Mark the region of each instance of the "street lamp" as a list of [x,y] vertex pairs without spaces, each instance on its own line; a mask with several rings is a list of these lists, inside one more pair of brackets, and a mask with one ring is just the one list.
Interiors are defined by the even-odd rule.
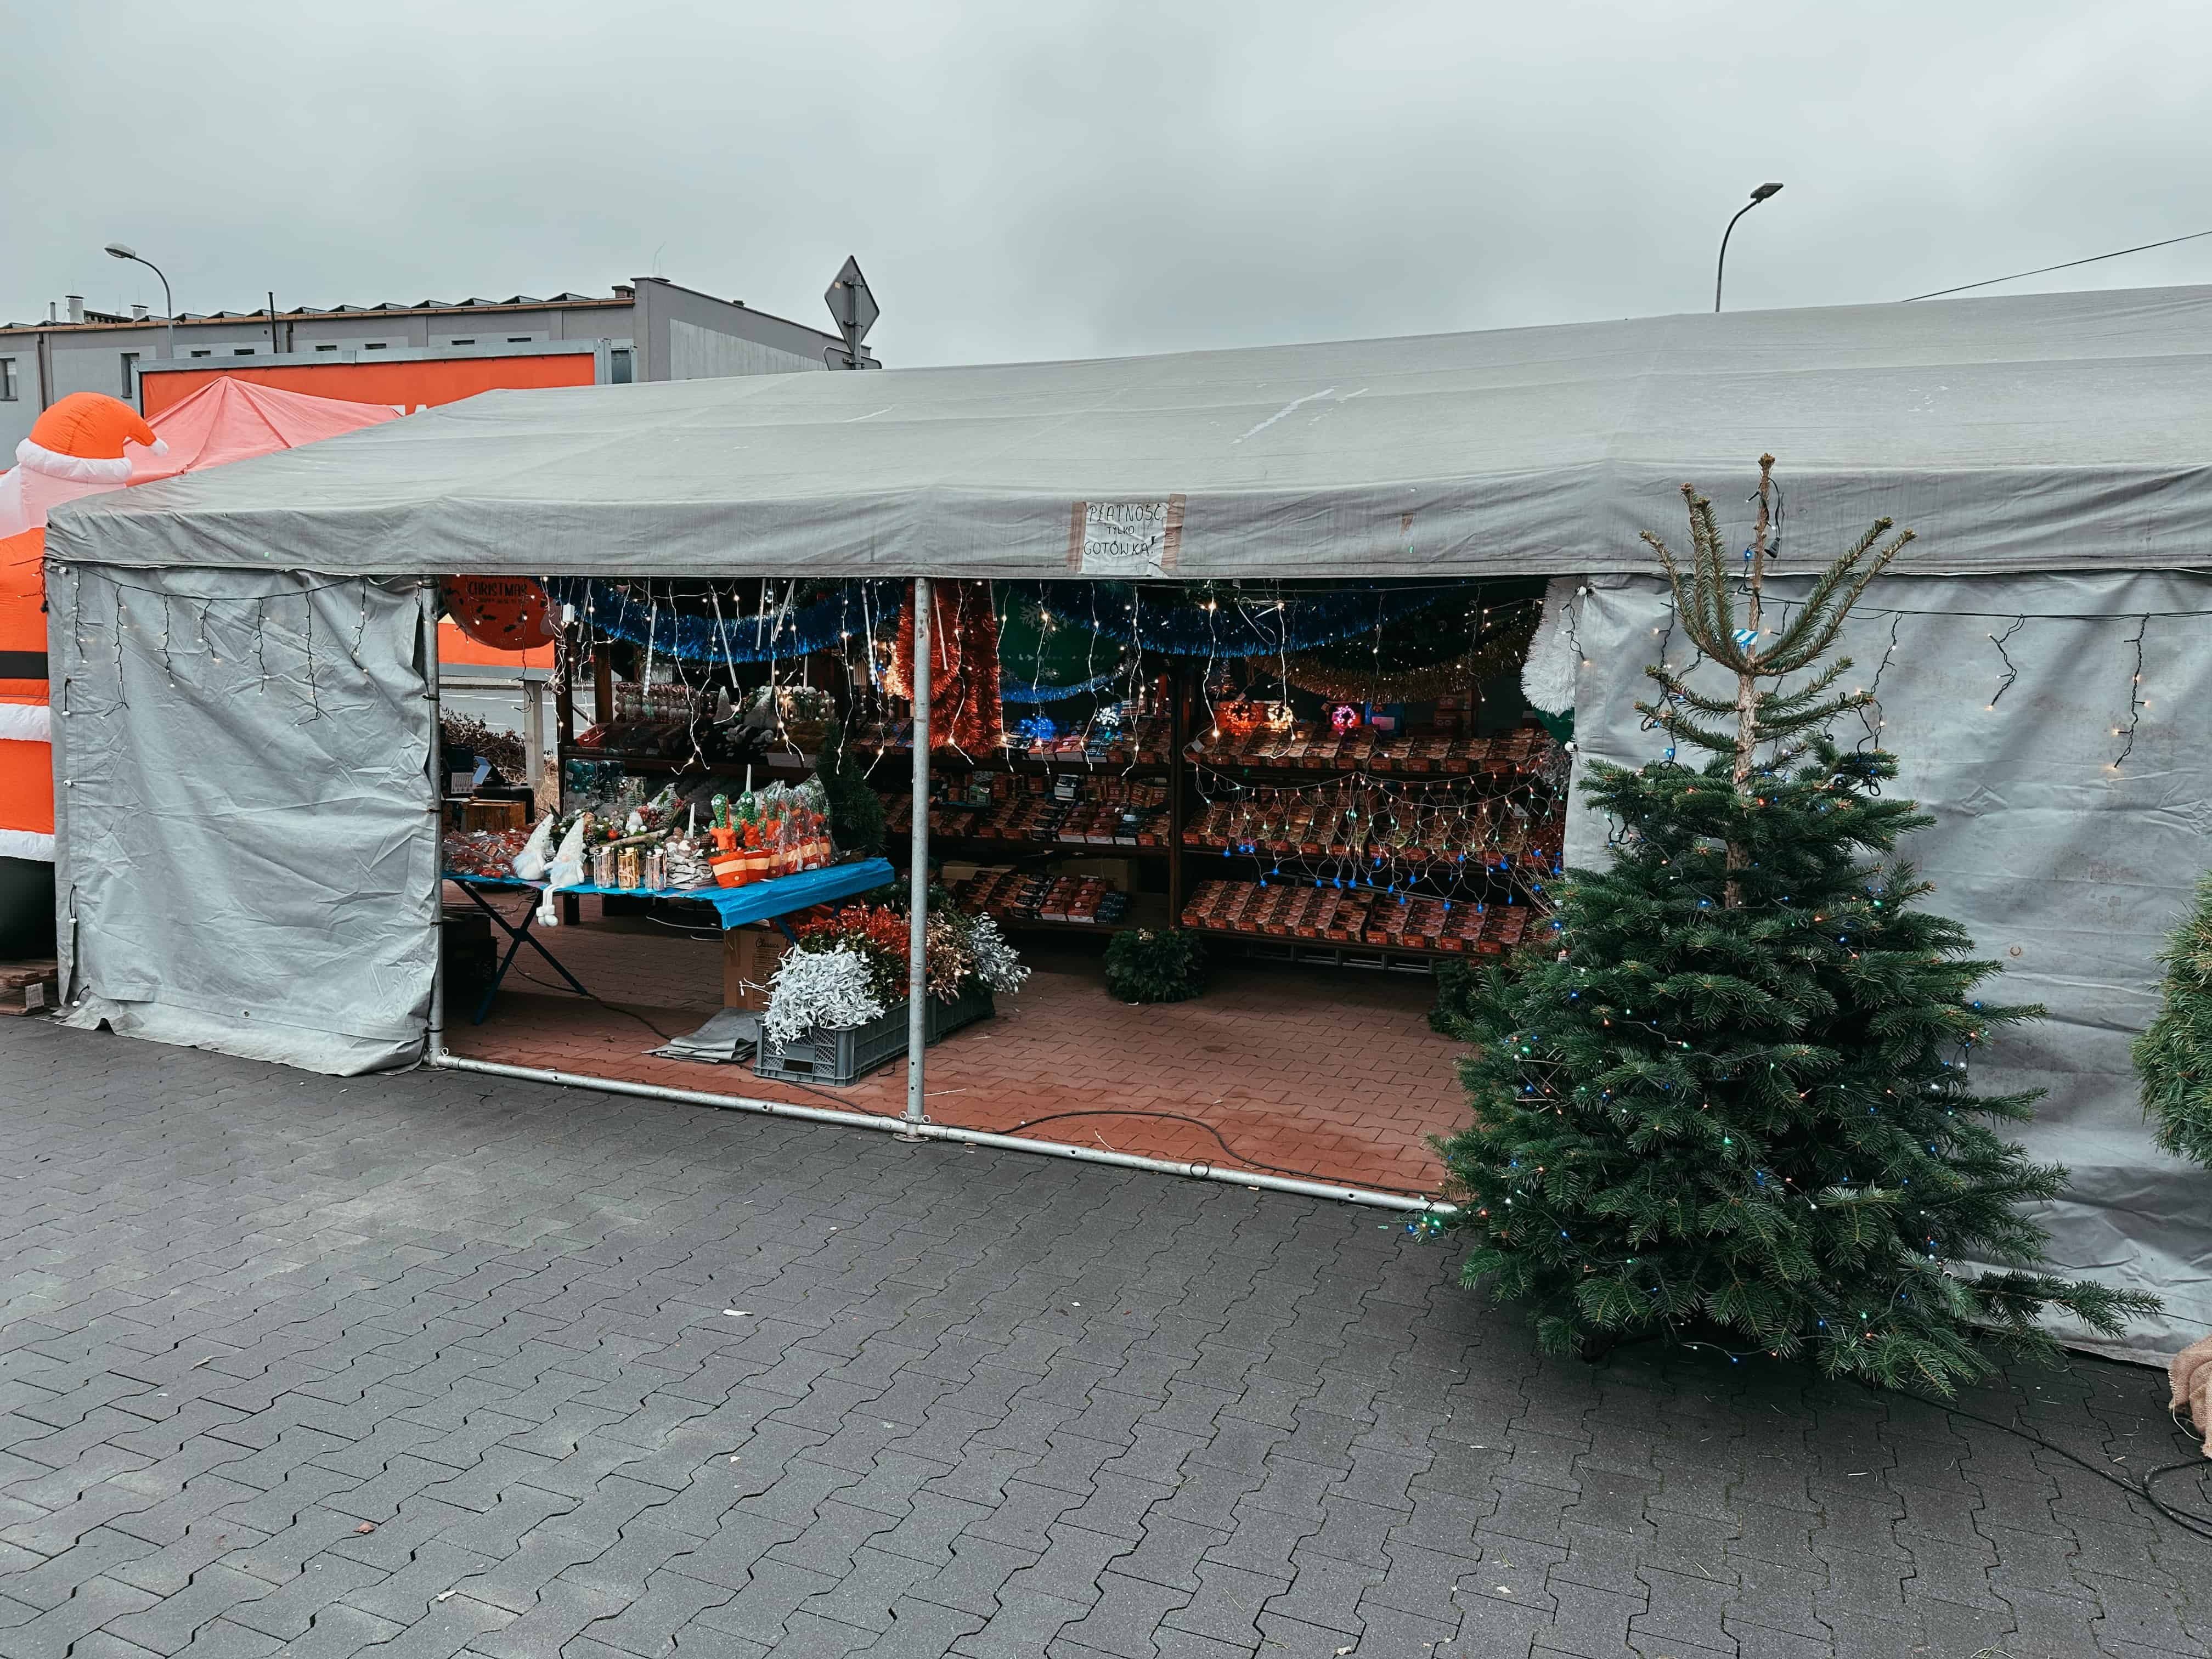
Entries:
[[164,293],[165,357],[173,358],[173,301],[166,276],[149,261],[140,256],[130,246],[118,242],[112,242],[105,246],[105,252],[112,257],[143,264],[154,271],[161,283]]
[[1779,192],[1784,186],[1779,182],[1768,182],[1757,186],[1751,193],[1749,201],[1730,219],[1721,245],[1716,275],[1715,313],[1721,312],[1722,283],[1729,239],[1737,222],[1752,209]]

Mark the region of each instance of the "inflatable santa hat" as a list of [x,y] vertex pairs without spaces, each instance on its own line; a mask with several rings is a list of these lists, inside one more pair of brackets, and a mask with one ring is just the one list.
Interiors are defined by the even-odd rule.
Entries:
[[77,392],[64,397],[46,410],[17,447],[15,459],[22,468],[51,477],[80,483],[128,483],[133,464],[125,454],[125,444],[136,444],[158,454],[167,454],[167,446],[134,410],[117,398],[96,392]]

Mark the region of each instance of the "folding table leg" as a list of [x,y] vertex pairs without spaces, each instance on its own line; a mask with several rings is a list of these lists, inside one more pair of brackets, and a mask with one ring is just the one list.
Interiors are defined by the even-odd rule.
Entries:
[[544,958],[578,995],[596,1000],[568,969],[531,934],[536,915],[535,905],[524,910],[520,926],[512,922],[471,886],[461,883],[464,891],[491,916],[493,922],[508,934],[511,941],[471,1021],[480,1025],[489,1013],[489,1008],[521,945],[526,943]]

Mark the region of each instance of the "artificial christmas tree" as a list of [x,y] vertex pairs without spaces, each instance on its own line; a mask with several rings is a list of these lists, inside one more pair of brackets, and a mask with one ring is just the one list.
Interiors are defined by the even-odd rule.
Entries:
[[2160,1010],[2133,1047],[2133,1058],[2140,1076],[2144,1111],[2153,1121],[2158,1144],[2166,1150],[2212,1165],[2212,876],[2199,879],[2195,911],[2177,929],[2162,957],[2166,969]]
[[886,821],[882,801],[868,782],[866,761],[855,755],[848,740],[843,721],[834,720],[824,728],[817,770],[827,800],[832,839],[840,852],[878,856],[886,850]]
[[1850,659],[1819,665],[1865,587],[1911,538],[1881,520],[1771,629],[1765,592],[1772,457],[1762,457],[1755,538],[1733,560],[1709,502],[1685,486],[1695,552],[1686,568],[1650,536],[1691,642],[1738,679],[1733,700],[1699,695],[1665,663],[1649,670],[1661,693],[1644,711],[1668,738],[1712,755],[1699,769],[1665,757],[1636,770],[1595,763],[1584,792],[1624,830],[1609,868],[1573,872],[1559,901],[1553,942],[1491,975],[1470,1000],[1461,1033],[1480,1047],[1464,1068],[1474,1121],[1440,1147],[1461,1202],[1452,1224],[1474,1240],[1462,1280],[1527,1305],[1544,1347],[1592,1353],[1621,1339],[1657,1334],[1763,1356],[1810,1356],[1827,1373],[1942,1391],[1991,1370],[1983,1339],[2047,1358],[2056,1348],[2037,1321],[2051,1307],[2109,1334],[2156,1299],[2034,1272],[2046,1236],[2015,1207],[2063,1190],[2064,1170],[2032,1163],[1986,1122],[2027,1119],[2035,1095],[1976,1096],[1966,1061],[1993,1029],[2041,1012],[1976,1000],[1997,964],[1974,960],[1957,925],[1913,907],[1928,889],[1905,865],[1879,862],[1928,817],[1880,790],[1897,770],[1887,753],[1844,751],[1824,734],[1832,720],[1872,699],[1834,690]]

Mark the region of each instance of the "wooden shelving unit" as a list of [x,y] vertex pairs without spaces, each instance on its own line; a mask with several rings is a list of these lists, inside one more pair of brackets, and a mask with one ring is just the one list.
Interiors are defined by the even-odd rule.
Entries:
[[1174,857],[1174,850],[1165,847],[1127,844],[947,836],[933,832],[929,842],[933,854],[965,860],[1013,860],[1040,856],[1131,859],[1164,862]]
[[1207,927],[1196,927],[1190,930],[1209,939],[1235,942],[1256,958],[1308,965],[1387,970],[1424,975],[1432,972],[1436,963],[1444,960],[1481,960],[1471,953],[1402,946],[1385,946]]
[[[1020,776],[1164,781],[1167,804],[1157,820],[1164,844],[932,834],[933,855],[984,865],[1044,867],[1071,859],[1127,860],[1155,873],[1158,889],[1131,891],[1128,918],[1121,923],[1078,923],[1001,915],[1009,931],[1104,935],[1128,927],[1179,925],[1193,892],[1202,881],[1262,881],[1282,860],[1321,865],[1346,864],[1352,854],[1306,853],[1290,842],[1228,847],[1186,844],[1182,834],[1207,801],[1244,789],[1311,791],[1366,778],[1388,787],[1461,786],[1475,797],[1546,796],[1543,786],[1512,760],[1427,761],[1413,770],[1402,749],[1316,766],[1273,763],[1231,753],[1189,753],[1190,719],[1200,693],[1194,672],[1186,665],[1169,670],[1167,755],[993,754],[933,756],[933,773],[1003,772]],[[1194,931],[1267,959],[1426,974],[1439,959],[1480,960],[1488,951],[1318,939],[1201,924]],[[1551,861],[1534,854],[1472,848],[1449,856],[1389,860],[1400,889],[1419,898],[1466,895],[1468,880],[1522,892],[1543,880]],[[775,752],[745,763],[562,744],[562,759],[615,763],[631,769],[685,777],[708,776],[791,781],[813,770],[814,755]],[[911,750],[894,744],[854,749],[872,783],[902,793],[910,774]],[[891,836],[890,857],[903,866],[908,842],[902,830]]]

